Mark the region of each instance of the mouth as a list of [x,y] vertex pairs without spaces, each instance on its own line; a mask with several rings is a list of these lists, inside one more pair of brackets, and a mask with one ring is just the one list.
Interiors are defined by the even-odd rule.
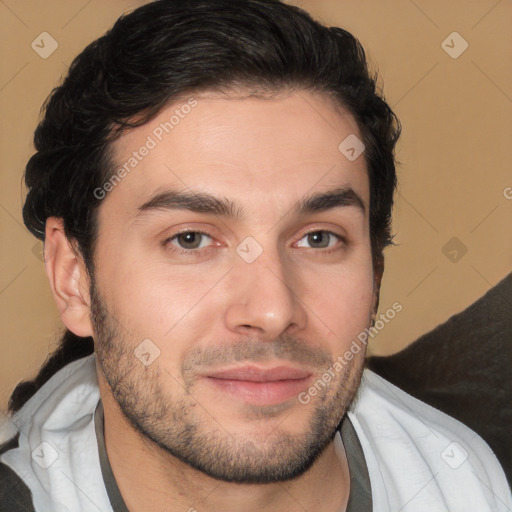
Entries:
[[263,406],[280,404],[298,396],[298,394],[306,388],[312,376],[312,372],[304,369],[287,366],[281,366],[270,368],[261,368],[254,366],[244,366],[211,372],[205,375],[206,382],[222,392],[227,393],[246,403]]

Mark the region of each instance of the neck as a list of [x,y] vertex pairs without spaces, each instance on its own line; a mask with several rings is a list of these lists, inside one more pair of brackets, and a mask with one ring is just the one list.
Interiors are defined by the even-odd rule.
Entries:
[[102,393],[105,423],[104,430],[106,451],[117,484],[127,506],[131,512],[151,510],[155,512],[193,511],[206,512],[222,510],[226,512],[237,511],[256,512],[271,510],[291,512],[309,510],[324,512],[337,512],[345,510],[348,499],[350,483],[348,464],[341,442],[338,446],[342,448],[336,453],[335,443],[331,442],[307,472],[292,480],[267,484],[240,484],[216,480],[177,459],[133,429],[120,410],[109,393]]

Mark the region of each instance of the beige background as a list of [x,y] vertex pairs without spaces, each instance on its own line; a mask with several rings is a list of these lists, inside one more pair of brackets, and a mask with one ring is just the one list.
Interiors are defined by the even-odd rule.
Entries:
[[[330,25],[339,25],[354,33],[361,41],[383,80],[385,96],[403,123],[403,136],[398,148],[400,186],[396,204],[394,226],[398,246],[388,250],[380,311],[384,312],[397,300],[404,308],[371,342],[370,351],[380,354],[395,352],[478,298],[510,271],[512,244],[510,229],[512,186],[511,160],[512,110],[511,30],[512,4],[509,0],[385,0],[305,0],[296,3]],[[18,380],[32,376],[54,346],[60,323],[41,260],[41,245],[27,232],[20,218],[24,192],[22,177],[25,165],[32,152],[32,137],[39,115],[39,108],[75,56],[88,43],[103,33],[122,13],[146,2],[123,0],[45,0],[0,0],[1,55],[0,100],[1,159],[0,208],[1,247],[0,254],[0,311],[1,317],[0,410],[5,409],[8,397]],[[456,60],[443,51],[442,42],[456,30],[470,46]],[[58,49],[44,60],[30,46],[42,32],[48,32],[58,43]],[[455,253],[442,248],[455,236]],[[448,44],[458,51],[461,41],[448,39]],[[461,258],[463,246],[468,250]]]

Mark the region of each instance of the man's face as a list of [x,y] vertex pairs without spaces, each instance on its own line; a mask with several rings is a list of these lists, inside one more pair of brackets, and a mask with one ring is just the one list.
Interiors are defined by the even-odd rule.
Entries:
[[323,97],[304,91],[268,99],[223,97],[207,93],[194,96],[195,101],[178,102],[160,113],[156,119],[127,133],[113,145],[117,168],[131,169],[106,197],[99,208],[99,233],[92,299],[92,317],[100,379],[104,376],[120,409],[134,430],[184,462],[216,478],[232,481],[265,482],[289,479],[304,472],[329,443],[359,384],[364,358],[363,349],[349,361],[343,356],[359,333],[369,325],[373,304],[373,277],[368,215],[369,187],[364,155],[350,161],[337,148],[349,134],[361,137],[352,115],[335,109]]

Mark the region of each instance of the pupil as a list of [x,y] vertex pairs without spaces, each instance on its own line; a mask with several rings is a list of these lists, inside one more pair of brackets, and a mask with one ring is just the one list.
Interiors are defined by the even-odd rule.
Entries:
[[197,248],[199,245],[198,240],[199,242],[200,237],[195,233],[185,233],[180,235],[182,244],[183,245],[188,246],[185,248]]
[[[328,246],[328,242],[327,237],[323,236],[326,234],[323,232],[314,232],[316,233],[311,233],[309,236],[309,243],[312,245],[320,243],[321,247],[326,247]],[[327,240],[327,245],[326,243],[322,243],[322,239],[324,239],[323,241],[326,242]]]

